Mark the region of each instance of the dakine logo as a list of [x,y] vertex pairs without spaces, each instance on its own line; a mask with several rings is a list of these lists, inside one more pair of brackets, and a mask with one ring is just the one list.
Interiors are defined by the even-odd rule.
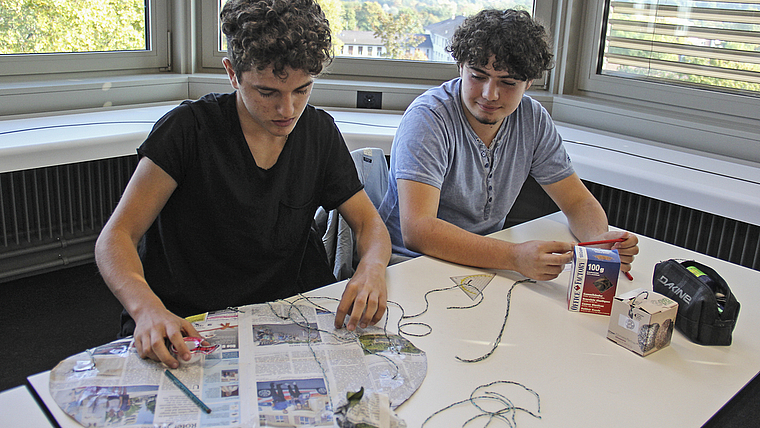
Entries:
[[677,296],[682,299],[685,303],[690,304],[692,299],[692,296],[685,292],[682,288],[678,287],[675,283],[671,282],[666,276],[662,275],[657,280],[664,285],[664,286],[670,290]]

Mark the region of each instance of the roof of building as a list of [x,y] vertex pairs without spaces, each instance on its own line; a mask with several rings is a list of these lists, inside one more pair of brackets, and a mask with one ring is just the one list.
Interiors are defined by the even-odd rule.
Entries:
[[[370,31],[363,31],[345,30],[338,34],[338,38],[345,44],[352,45],[377,46],[383,46],[384,44],[380,38],[374,36],[374,32]],[[422,41],[414,47],[419,49],[432,48],[433,46],[430,35],[428,34],[415,34],[419,37],[422,37]]]
[[466,17],[464,16],[455,16],[455,17],[440,22],[427,25],[424,29],[430,33],[430,34],[437,35],[450,39],[453,35],[455,30],[459,27]]
[[382,46],[383,44],[382,40],[374,35],[374,32],[370,31],[363,31],[345,30],[338,34],[338,38],[345,44],[365,45],[373,45]]
[[417,34],[415,35],[420,36],[424,38],[425,39],[415,46],[415,48],[420,49],[433,49],[433,45],[430,34]]

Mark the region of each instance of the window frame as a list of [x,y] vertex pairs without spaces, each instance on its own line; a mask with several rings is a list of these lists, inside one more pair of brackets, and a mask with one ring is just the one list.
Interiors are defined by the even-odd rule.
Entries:
[[0,77],[16,79],[20,76],[49,77],[54,78],[55,75],[67,73],[118,72],[134,73],[141,72],[155,72],[168,70],[171,66],[170,53],[170,26],[169,1],[147,0],[148,12],[148,39],[149,49],[142,51],[88,52],[78,53],[20,54],[0,55]]
[[[459,75],[458,69],[455,63],[447,63],[384,59],[378,58],[336,57],[321,78],[328,79],[367,80],[394,81],[406,83],[422,83],[437,84],[451,79]],[[200,67],[205,72],[216,72],[223,69],[222,64],[222,59],[227,53],[219,50],[221,34],[218,30],[219,20],[217,9],[219,0],[202,2],[199,15],[200,29],[199,45],[200,53]],[[534,13],[537,19],[550,29],[552,20],[552,13],[556,0],[534,0]],[[531,89],[545,88],[548,77],[535,80]]]
[[601,51],[604,35],[603,25],[606,0],[588,0],[584,11],[585,21],[581,30],[581,47],[575,85],[576,95],[585,95],[590,97],[632,103],[639,106],[657,108],[674,111],[690,111],[707,116],[724,115],[746,120],[760,120],[760,97],[728,92],[719,92],[713,88],[690,87],[664,82],[647,81],[623,76],[597,74],[598,61],[601,61]]

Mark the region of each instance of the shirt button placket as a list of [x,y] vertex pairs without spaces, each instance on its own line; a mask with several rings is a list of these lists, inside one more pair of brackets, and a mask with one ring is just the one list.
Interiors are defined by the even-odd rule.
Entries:
[[487,201],[484,208],[483,219],[487,221],[490,216],[490,214],[493,198],[493,188],[491,180],[492,178],[492,166],[493,162],[489,155],[489,151],[484,148],[481,150],[481,154],[484,159],[484,167],[486,171]]

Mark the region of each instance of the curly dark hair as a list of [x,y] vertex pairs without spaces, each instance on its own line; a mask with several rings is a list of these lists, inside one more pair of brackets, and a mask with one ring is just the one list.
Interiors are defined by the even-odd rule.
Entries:
[[547,32],[543,26],[531,18],[528,12],[510,9],[505,10],[487,9],[466,19],[455,32],[448,50],[460,66],[464,64],[482,67],[487,65],[491,57],[495,55],[494,69],[507,70],[522,80],[532,80],[540,77],[544,71],[551,68],[553,58]]
[[332,44],[329,23],[319,5],[313,0],[229,0],[220,12],[223,33],[227,36],[228,56],[237,75],[250,70],[255,66],[259,70],[263,70],[271,64],[275,75],[282,78],[287,78],[286,67],[304,71],[314,76],[319,75],[323,69],[332,59]]

